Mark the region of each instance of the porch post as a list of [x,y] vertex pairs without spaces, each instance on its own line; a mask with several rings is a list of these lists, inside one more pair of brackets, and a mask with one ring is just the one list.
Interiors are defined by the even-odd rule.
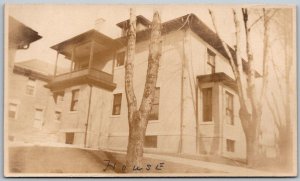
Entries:
[[93,60],[94,48],[94,41],[92,41],[91,44],[90,54],[89,61],[88,69],[90,70],[92,65]]
[[57,51],[57,54],[55,63],[54,76],[55,78],[57,71],[57,64],[59,55],[59,51]]
[[75,53],[75,47],[72,48],[71,61],[70,72],[74,71],[73,70],[73,68]]

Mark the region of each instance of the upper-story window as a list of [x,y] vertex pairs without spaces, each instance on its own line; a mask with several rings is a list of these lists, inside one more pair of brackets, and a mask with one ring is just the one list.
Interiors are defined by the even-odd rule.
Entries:
[[9,103],[9,107],[8,114],[9,118],[16,119],[17,118],[18,104],[14,103]]
[[212,88],[204,88],[203,90],[202,88],[203,102],[203,122],[211,122],[212,120]]
[[36,80],[32,78],[29,78],[27,82],[26,89],[25,90],[25,94],[30,95],[34,95],[35,94]]
[[41,128],[43,124],[43,109],[39,108],[37,108],[35,109],[34,122],[34,127],[39,128]]
[[62,91],[60,92],[56,92],[54,95],[54,99],[56,104],[57,104],[63,101],[64,99],[64,92]]
[[119,94],[114,94],[113,107],[112,115],[120,115],[121,111],[122,94],[123,93],[117,93]]
[[74,90],[72,91],[72,95],[71,104],[70,111],[77,111],[78,109],[78,103],[79,93],[79,89]]
[[116,59],[116,67],[123,66],[125,62],[125,51],[123,51],[118,53],[117,52]]
[[215,58],[216,54],[209,49],[207,49],[207,60],[208,70],[209,68],[208,72],[212,74],[215,73]]
[[148,120],[158,120],[159,118],[159,102],[160,92],[160,88],[158,87],[155,88],[154,96],[151,109],[149,114],[148,116]]
[[55,111],[55,120],[59,122],[61,119],[61,112],[59,111]]
[[225,106],[226,118],[227,124],[233,125],[234,123],[234,116],[233,101],[233,95],[226,91],[225,96]]

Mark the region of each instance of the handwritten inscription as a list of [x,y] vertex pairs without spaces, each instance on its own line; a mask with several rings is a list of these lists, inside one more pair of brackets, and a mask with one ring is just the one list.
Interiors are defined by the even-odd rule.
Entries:
[[[145,171],[155,170],[159,171],[163,169],[164,167],[165,162],[164,164],[164,162],[160,162],[160,163],[152,165],[153,164],[148,163],[144,166],[146,167],[141,167],[134,165],[132,168],[133,171],[140,171],[147,170]],[[122,171],[125,171],[126,169],[126,165],[124,164],[118,164],[118,166],[116,162],[112,162],[111,160],[104,160],[105,163],[106,161],[106,168],[104,170],[105,172],[108,168],[109,169],[115,170],[117,167],[117,166],[121,168]]]

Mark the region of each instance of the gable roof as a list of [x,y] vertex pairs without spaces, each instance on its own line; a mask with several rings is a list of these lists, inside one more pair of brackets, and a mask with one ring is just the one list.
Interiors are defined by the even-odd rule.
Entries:
[[[14,68],[14,72],[17,73],[24,74],[29,76],[33,76],[37,78],[39,78],[46,81],[51,79],[54,73],[54,71],[55,65],[51,64],[41,60],[35,59],[31,59],[29,60],[15,63]],[[58,66],[57,69],[58,74],[61,73],[65,72],[65,69],[61,67]]]

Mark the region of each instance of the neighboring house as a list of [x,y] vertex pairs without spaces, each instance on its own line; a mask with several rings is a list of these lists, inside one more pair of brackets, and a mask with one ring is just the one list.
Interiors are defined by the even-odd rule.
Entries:
[[[171,20],[162,24],[163,42],[163,49],[154,101],[150,115],[144,144],[146,151],[176,153],[221,155],[227,157],[238,159],[244,159],[246,155],[245,137],[238,114],[239,105],[235,82],[228,58],[220,40],[215,33],[193,14],[190,14]],[[116,39],[112,39],[94,30],[89,31],[67,40],[51,47],[64,56],[71,62],[69,73],[61,74],[56,73],[53,79],[47,86],[53,92],[53,96],[64,95],[64,102],[60,104],[61,114],[60,142],[71,144],[94,148],[126,150],[128,141],[128,129],[127,106],[124,83],[126,51],[126,34],[129,20],[117,24],[122,30],[122,36]],[[134,64],[134,88],[138,104],[140,103],[143,93],[147,70],[149,49],[150,21],[142,16],[137,16],[137,35],[136,52]],[[244,71],[248,71],[245,61],[243,65]],[[234,51],[231,47],[230,51]]]
[[57,123],[48,115],[54,114],[53,106],[54,102],[50,90],[44,87],[52,78],[54,66],[48,63],[35,59],[16,63],[13,69],[13,73],[7,79],[9,88],[7,89],[8,93],[8,106],[7,110],[8,114],[8,135],[10,141],[34,142],[41,141],[39,142],[55,141],[55,132],[59,127],[58,123]]

